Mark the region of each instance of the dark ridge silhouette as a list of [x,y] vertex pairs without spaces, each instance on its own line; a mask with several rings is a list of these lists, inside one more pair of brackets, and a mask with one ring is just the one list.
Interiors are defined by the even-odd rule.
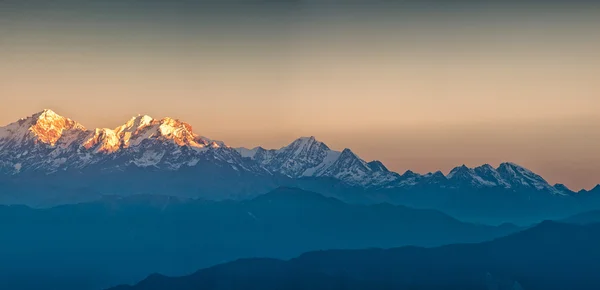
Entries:
[[587,224],[600,223],[600,210],[597,210],[593,211],[589,211],[574,215],[562,220],[562,221],[567,223],[582,224]]
[[161,289],[184,290],[201,289],[205,290],[236,289],[428,289],[519,290],[600,289],[600,223],[584,226],[545,221],[536,226],[518,233],[491,241],[477,244],[460,244],[431,248],[407,247],[390,249],[348,250],[337,250],[310,252],[288,261],[241,260],[198,271],[192,275],[178,278],[153,276],[134,286],[121,286],[110,290],[154,290]]
[[[37,209],[20,206],[0,206],[0,289],[69,289],[64,283],[75,284],[70,289],[82,290],[138,281],[153,272],[169,275],[185,275],[198,269],[241,258],[265,257],[288,259],[307,251],[331,249],[390,248],[404,245],[435,246],[452,243],[485,241],[517,231],[518,227],[507,225],[497,227],[464,223],[438,211],[414,209],[386,204],[366,205],[347,204],[336,199],[290,187],[283,187],[248,201],[218,201],[196,200],[145,195],[122,197],[106,197],[96,202]],[[3,282],[10,283],[10,287],[2,287]],[[67,277],[80,277],[76,282]],[[38,279],[28,279],[32,275]]]

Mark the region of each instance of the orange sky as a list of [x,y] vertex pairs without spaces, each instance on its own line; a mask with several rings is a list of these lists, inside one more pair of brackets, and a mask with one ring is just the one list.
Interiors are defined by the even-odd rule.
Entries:
[[6,15],[0,23],[0,123],[6,124],[45,108],[50,108],[89,127],[115,127],[136,114],[179,118],[192,124],[197,133],[237,146],[278,148],[301,136],[314,135],[335,149],[351,148],[365,159],[380,159],[393,170],[446,171],[460,164],[475,165],[508,161],[519,163],[541,174],[551,182],[565,183],[573,189],[590,188],[600,182],[600,15],[597,10],[509,15],[487,12],[434,15],[409,19],[358,14],[307,14],[279,26],[251,19],[239,27],[220,25],[217,32],[210,28],[184,29],[160,18],[154,22],[132,19],[119,23],[92,17],[83,19],[32,13],[33,21],[24,14]]

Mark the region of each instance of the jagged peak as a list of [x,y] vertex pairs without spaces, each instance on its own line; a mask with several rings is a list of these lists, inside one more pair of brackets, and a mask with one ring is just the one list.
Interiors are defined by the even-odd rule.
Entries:
[[315,142],[318,142],[316,138],[313,136],[303,136],[296,139],[289,144],[294,144],[294,143],[298,144],[299,143],[303,144],[307,144]]
[[485,163],[487,164],[484,164],[473,169],[478,170],[495,171],[496,171],[496,167],[495,169],[492,165]]
[[438,171],[427,173],[426,176],[431,177],[443,177],[445,180],[446,176],[442,171],[438,170]]
[[81,145],[85,148],[90,149],[95,148],[95,152],[108,153],[113,153],[119,150],[122,141],[118,138],[117,133],[113,130],[105,128],[96,128],[91,136]]
[[525,175],[536,178],[537,179],[542,179],[541,176],[522,166],[513,162],[505,162],[500,164],[497,170],[500,172],[503,172],[509,174],[520,174]]
[[156,120],[153,118],[147,115],[138,115],[134,117],[133,117],[125,123],[125,124],[118,127],[113,131],[116,131],[118,135],[119,134],[123,132],[134,132],[138,129],[149,125]]
[[571,194],[575,193],[574,191],[569,188],[565,185],[560,183],[558,183],[553,186],[553,187],[561,192],[561,193],[566,194]]
[[158,121],[159,125],[160,123],[161,132],[166,135],[169,134],[173,134],[175,130],[179,129],[183,130],[187,133],[189,134],[193,134],[193,130],[191,125],[178,119],[174,119],[169,117],[165,117]]
[[513,162],[502,162],[497,169],[499,170],[502,169],[508,169],[506,168],[514,169],[518,169],[518,170],[530,172],[531,171],[526,168],[525,167]]
[[317,141],[316,137],[314,136],[302,136],[297,139],[297,141],[308,142],[313,142]]
[[353,159],[357,159],[361,161],[361,163],[363,163],[368,166],[366,162],[361,159],[350,149],[348,148],[346,148],[342,150],[343,151],[339,154],[339,158],[342,159],[350,158]]
[[374,161],[368,162],[369,167],[373,170],[376,171],[389,172],[389,170],[381,161],[377,160],[372,160]]
[[[214,140],[207,137],[195,135],[195,139],[197,143],[206,145],[210,145],[211,147],[218,148],[232,148],[226,144],[222,141]],[[259,148],[262,149],[262,148],[263,147]]]
[[301,148],[313,146],[315,145],[322,146],[326,149],[330,149],[326,144],[316,139],[316,137],[312,136],[304,136],[298,138],[288,145],[282,148],[282,149],[289,148]]
[[64,118],[52,110],[50,109],[45,109],[33,115],[34,119],[35,117],[36,119],[41,117],[46,118]]
[[400,176],[407,178],[418,176],[418,174],[411,170],[407,170]]
[[590,194],[588,193],[600,194],[600,184],[597,185],[589,190],[585,189],[582,189],[577,192],[579,194]]
[[221,143],[212,144],[212,140],[207,140],[195,134],[191,125],[178,119],[167,117],[160,119],[155,119],[147,115],[139,115],[132,118],[123,125],[118,127],[114,130],[117,136],[121,141],[122,147],[136,146],[146,139],[151,139],[162,138],[170,140],[181,146],[188,145],[194,147],[201,147],[210,146],[214,148],[222,147],[225,145]]
[[73,127],[83,128],[84,127],[80,124],[66,117],[64,117],[58,114],[54,111],[50,109],[45,109],[35,114],[34,114],[28,118],[24,118],[27,119],[32,119],[38,121],[36,122],[45,121],[53,121],[62,120],[66,121]]
[[38,143],[48,144],[52,146],[56,145],[63,135],[64,131],[75,130],[81,132],[86,130],[84,126],[68,118],[62,116],[49,109],[45,109],[26,118],[23,118],[16,122],[10,124],[2,129],[3,131],[0,137],[5,138],[9,138],[17,140],[25,140],[32,137],[34,138],[34,142]]
[[342,151],[342,154],[347,154],[351,155],[356,156],[352,150],[348,148],[344,148]]
[[461,173],[470,172],[474,170],[470,168],[464,164],[460,166],[458,166],[456,167],[451,170],[447,176],[448,180],[459,173]]

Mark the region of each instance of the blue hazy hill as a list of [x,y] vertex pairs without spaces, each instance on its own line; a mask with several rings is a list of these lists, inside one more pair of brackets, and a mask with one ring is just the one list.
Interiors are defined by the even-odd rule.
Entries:
[[153,195],[122,198],[108,198],[95,202],[61,206],[45,209],[34,209],[22,206],[0,206],[0,257],[0,289],[36,289],[40,287],[88,289],[120,283],[131,283],[155,272],[170,275],[185,275],[197,269],[241,258],[262,257],[291,258],[305,251],[333,249],[387,248],[405,245],[431,246],[467,242],[480,242],[515,232],[517,227],[508,225],[497,227],[465,223],[435,210],[420,210],[386,204],[368,205],[352,205],[314,193],[292,188],[284,187],[248,201],[219,201],[187,200]]
[[310,252],[288,261],[264,259],[245,259],[201,270],[189,276],[174,278],[154,274],[135,286],[120,286],[110,290],[154,290],[163,289],[182,290],[203,289],[210,290],[231,289],[410,289],[431,290],[435,289],[510,290],[600,289],[600,223],[585,226],[546,221],[536,226],[503,238],[477,244],[459,244],[432,248],[406,247],[390,249],[340,250]]

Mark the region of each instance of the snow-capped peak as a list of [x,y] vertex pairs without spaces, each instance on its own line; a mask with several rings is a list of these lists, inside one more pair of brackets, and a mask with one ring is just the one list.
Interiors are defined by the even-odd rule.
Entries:
[[523,167],[517,164],[509,162],[501,163],[497,169],[488,164],[483,165],[475,168],[470,168],[464,165],[455,168],[446,176],[450,180],[465,182],[471,185],[479,187],[498,187],[518,189],[519,188],[528,188],[538,190],[543,190],[548,191],[554,194],[564,194],[563,191],[548,184],[542,177]]
[[463,165],[453,169],[448,175],[447,179],[463,183],[466,183],[478,187],[489,187],[496,186],[497,183],[485,179],[481,176],[477,174],[475,170],[466,166],[467,165]]
[[225,163],[235,170],[255,170],[259,174],[265,174],[264,168],[244,161],[238,153],[221,142],[208,139],[194,133],[190,124],[168,117],[158,120],[146,115],[139,115],[130,119],[124,124],[114,129],[100,128],[93,130],[87,130],[81,125],[50,110],[45,110],[29,117],[0,128],[0,172],[7,172],[13,174],[34,171],[48,173],[71,169],[82,169],[94,165],[107,167],[102,170],[120,170],[126,166],[153,167],[170,170],[175,170],[184,166],[195,166],[202,160],[213,160]]
[[446,175],[444,175],[442,171],[438,170],[439,171],[431,172],[430,172],[424,175],[426,177],[430,178],[441,179],[446,180],[447,179]]
[[32,116],[35,119],[43,118],[46,119],[61,119],[65,118],[61,116],[54,112],[53,110],[49,109],[45,109],[37,113]]
[[141,129],[149,125],[156,120],[147,115],[139,115],[132,118],[123,125],[118,127],[114,130],[115,134],[120,141],[124,147],[128,147],[131,137]]
[[458,166],[456,167],[451,170],[447,176],[448,179],[451,179],[455,177],[455,176],[459,176],[462,174],[471,174],[472,169],[463,164],[464,165]]
[[198,136],[194,134],[191,125],[182,121],[168,117],[158,120],[146,115],[140,115],[131,119],[123,125],[118,127],[114,130],[115,134],[120,141],[122,147],[138,146],[142,141],[150,139],[156,139],[169,140],[181,146],[188,146],[201,148],[210,144],[204,141]]
[[7,126],[2,128],[0,135],[0,139],[5,141],[10,140],[15,143],[20,143],[28,141],[32,138],[34,142],[39,143],[48,144],[52,146],[56,145],[66,131],[72,130],[82,132],[86,130],[82,125],[68,118],[63,117],[48,109],[46,109],[31,116],[10,124]]
[[194,166],[203,160],[218,160],[235,166],[235,170],[252,168],[261,174],[281,174],[292,178],[319,177],[335,178],[351,185],[376,188],[404,187],[418,185],[449,187],[469,186],[478,188],[497,187],[514,190],[531,189],[562,195],[571,191],[561,185],[551,186],[540,176],[525,168],[514,163],[502,163],[497,169],[487,164],[472,169],[464,165],[455,168],[446,176],[439,172],[422,175],[408,171],[402,175],[389,171],[381,161],[366,162],[348,148],[337,152],[313,136],[301,137],[279,149],[265,149],[261,147],[250,149],[240,148],[232,149],[222,142],[213,140],[194,133],[190,124],[171,118],[155,119],[146,115],[138,115],[115,129],[104,129],[87,130],[81,125],[50,110],[46,110],[0,128],[0,171],[14,174],[34,170],[53,172],[70,168],[81,168],[93,164],[114,164],[118,167],[134,164],[145,167],[150,166],[172,170],[186,166]]
[[404,178],[413,178],[418,176],[420,175],[416,173],[411,170],[406,170],[401,176]]
[[542,177],[523,167],[517,164],[510,162],[506,162],[499,165],[497,170],[502,178],[508,183],[515,187],[525,186],[526,187],[533,187],[539,190],[544,189],[551,187]]
[[119,133],[123,131],[134,132],[138,129],[147,126],[153,122],[154,120],[153,118],[147,115],[139,115],[137,116],[132,118],[123,125],[115,129],[116,132]]
[[370,162],[368,162],[369,167],[374,171],[376,171],[389,172],[388,168],[380,161],[378,160],[374,160]]
[[95,129],[93,133],[90,136],[82,145],[85,149],[90,149],[94,148],[95,152],[110,153],[116,152],[120,147],[121,141],[114,130],[103,128],[105,129]]
[[365,186],[384,183],[393,181],[398,175],[390,171],[379,161],[373,161],[369,163],[361,159],[353,152],[347,148],[342,151],[333,150],[324,143],[318,140],[313,136],[301,137],[295,140],[288,145],[278,149],[272,149],[268,150],[261,147],[256,147],[252,149],[240,148],[235,148],[243,157],[252,159],[271,172],[277,172],[293,178],[304,177],[333,177],[354,185],[363,185]]
[[297,143],[307,143],[320,142],[318,141],[317,141],[315,136],[302,136],[293,141],[292,144]]
[[490,183],[495,185],[500,186],[507,188],[511,188],[511,185],[503,179],[498,171],[493,167],[489,164],[484,164],[484,165],[477,167],[473,169],[476,174],[484,180]]
[[291,155],[297,156],[314,148],[318,148],[324,150],[330,150],[328,146],[324,143],[317,140],[313,135],[309,137],[301,137],[295,140],[290,144],[280,149],[280,151],[290,151]]

